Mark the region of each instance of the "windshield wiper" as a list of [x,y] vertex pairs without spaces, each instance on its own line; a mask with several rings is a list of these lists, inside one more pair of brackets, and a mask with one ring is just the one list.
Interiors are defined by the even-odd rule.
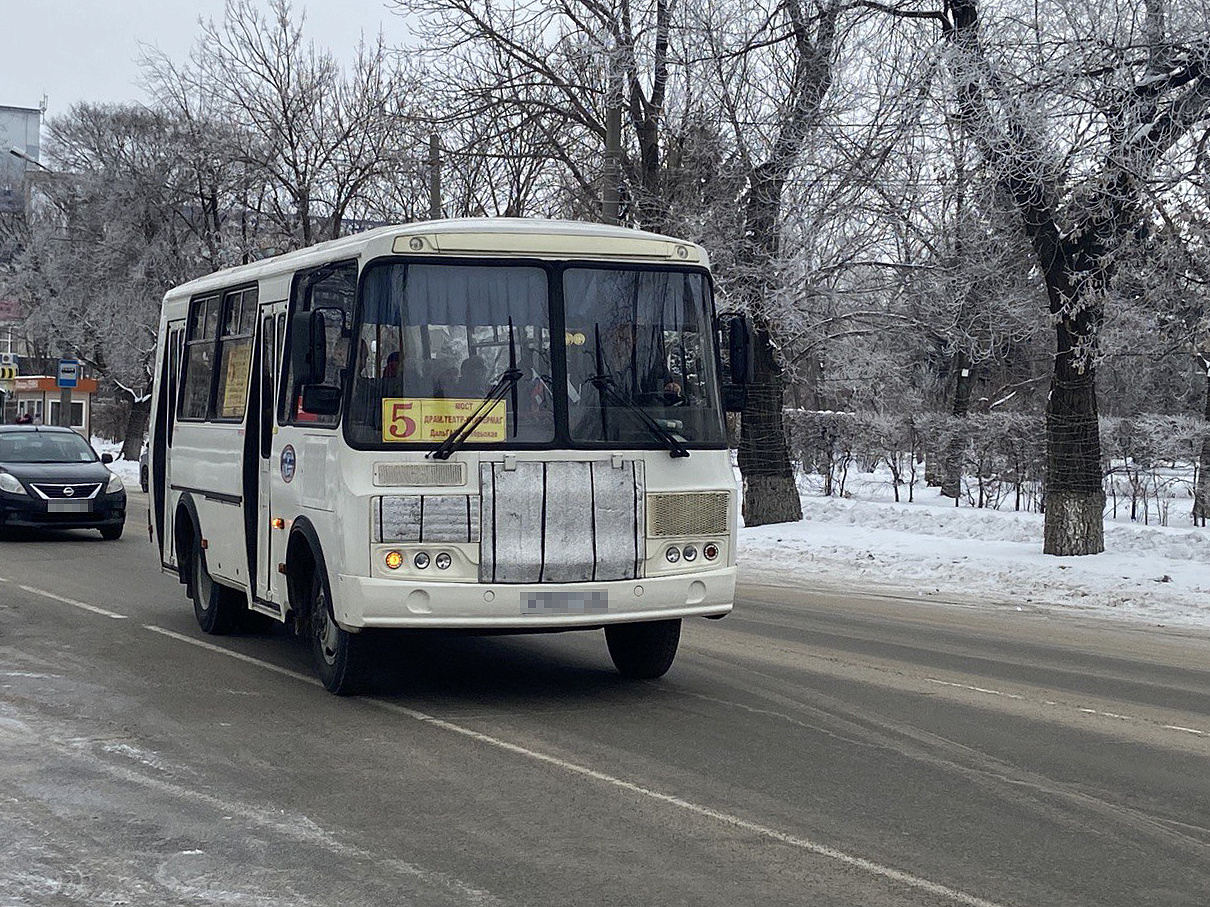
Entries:
[[509,321],[509,339],[510,367],[502,373],[471,415],[448,435],[427,457],[442,460],[448,459],[453,453],[467,441],[479,425],[503,398],[511,392],[513,408],[513,434],[517,432],[517,385],[523,374],[516,366],[516,355],[512,320],[510,316]]
[[[589,378],[589,382],[596,388],[602,398],[607,398],[615,404],[638,417],[640,421],[655,437],[666,445],[672,458],[682,458],[689,457],[690,453],[681,440],[675,436],[649,414],[645,409],[623,396],[614,388],[614,379],[605,373],[598,325],[596,333],[596,357],[598,374]],[[604,399],[602,399],[602,417],[603,429],[605,421]]]

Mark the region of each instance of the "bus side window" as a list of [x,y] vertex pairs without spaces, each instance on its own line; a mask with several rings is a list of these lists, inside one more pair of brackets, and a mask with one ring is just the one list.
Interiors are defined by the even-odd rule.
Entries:
[[[303,390],[306,385],[321,385],[334,393],[342,391],[349,371],[351,332],[357,277],[357,262],[350,261],[301,272],[295,275],[291,297],[286,357],[283,362],[287,372],[279,407],[279,421],[284,424],[291,423],[336,426],[340,414],[312,413],[303,408]],[[316,358],[308,354],[321,326],[324,348],[321,356],[322,374],[302,374],[303,364]]]

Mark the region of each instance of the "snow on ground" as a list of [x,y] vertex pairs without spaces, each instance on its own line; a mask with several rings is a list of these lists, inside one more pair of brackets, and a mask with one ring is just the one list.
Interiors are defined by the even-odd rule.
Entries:
[[958,507],[934,488],[916,487],[914,503],[893,503],[886,483],[871,479],[855,484],[856,494],[850,498],[825,497],[808,489],[802,495],[804,518],[800,523],[741,528],[739,550],[741,580],[811,588],[862,590],[948,601],[975,599],[992,606],[1060,610],[1079,615],[1142,620],[1154,624],[1210,628],[1210,529],[1149,526],[1106,520],[1104,554],[1062,559],[1042,554],[1043,517],[1037,514]]

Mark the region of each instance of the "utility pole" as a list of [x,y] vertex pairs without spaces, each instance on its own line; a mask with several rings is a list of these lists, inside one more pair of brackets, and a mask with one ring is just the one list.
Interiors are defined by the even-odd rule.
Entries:
[[442,217],[441,193],[441,149],[439,135],[435,132],[431,132],[429,143],[430,193],[430,203],[429,218],[435,220]]
[[604,182],[602,197],[602,219],[609,224],[619,224],[620,198],[619,194],[621,143],[621,123],[622,111],[619,99],[615,94],[610,101],[606,113],[606,132]]

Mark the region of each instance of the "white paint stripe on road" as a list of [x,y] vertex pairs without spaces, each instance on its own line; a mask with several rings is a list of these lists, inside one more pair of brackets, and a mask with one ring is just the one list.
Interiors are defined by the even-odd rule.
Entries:
[[1198,736],[1205,737],[1210,736],[1207,732],[1198,729],[1171,725],[1163,725],[1164,729],[1197,735]]
[[[407,707],[371,698],[364,698],[366,704],[450,731],[484,744],[585,777],[778,842],[834,861],[878,877],[970,907],[1002,907],[1002,905],[846,852],[669,794],[663,793],[606,773],[513,743]],[[315,678],[209,643],[152,625],[143,625],[147,630],[314,685],[319,685]]]
[[[1156,722],[1147,719],[1083,707],[1074,706],[1049,700],[1042,700],[1042,704],[1053,707],[1072,708],[1081,713],[1123,721],[1156,725]],[[1026,697],[995,690],[940,680],[926,676],[925,681],[935,684],[958,688],[990,695],[1002,696],[1011,699],[1025,701]],[[1172,725],[1159,725],[1160,729],[1188,733],[1203,737],[1210,737],[1210,733],[1198,729]]]
[[114,619],[128,619],[127,615],[114,612],[83,602],[57,595],[48,591],[25,585],[17,585],[21,590],[52,600],[70,605],[80,609]]
[[925,678],[928,682],[941,685],[965,689],[985,694],[1000,696],[1010,699],[1019,700],[1024,700],[1022,696],[992,689],[944,681],[934,678]]
[[320,685],[318,679],[312,676],[281,667],[257,658],[163,628],[153,625],[143,625],[144,629],[220,654],[248,663],[314,686]]

